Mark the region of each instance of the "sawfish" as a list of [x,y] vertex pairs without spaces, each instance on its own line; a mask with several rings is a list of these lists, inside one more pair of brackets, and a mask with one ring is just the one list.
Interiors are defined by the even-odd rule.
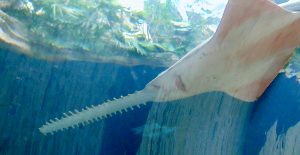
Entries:
[[52,119],[39,129],[42,134],[52,134],[60,130],[64,130],[71,127],[75,128],[81,124],[85,125],[98,120],[101,120],[112,115],[126,111],[150,102],[157,102],[161,103],[185,98],[207,92],[220,91],[232,96],[247,103],[251,103],[257,100],[263,93],[287,62],[292,55],[296,46],[300,44],[300,14],[288,11],[272,2],[268,0],[229,0],[225,8],[224,14],[216,31],[212,37],[204,43],[196,47],[190,51],[177,62],[160,74],[146,85],[145,88],[132,94],[94,106],[87,107],[79,111],[78,110],[70,111],[68,114],[64,113],[64,117]]

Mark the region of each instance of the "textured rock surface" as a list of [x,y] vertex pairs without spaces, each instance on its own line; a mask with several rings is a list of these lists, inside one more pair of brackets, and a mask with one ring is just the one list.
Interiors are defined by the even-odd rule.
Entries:
[[70,110],[82,108],[87,105],[102,103],[104,101],[121,95],[125,95],[141,88],[159,72],[155,69],[140,67],[131,68],[110,64],[102,64],[77,62],[49,62],[33,59],[7,51],[0,50],[0,120],[0,154],[16,155],[19,154],[45,155],[64,154],[84,154],[88,155],[99,154],[117,154],[121,153],[134,154],[137,149],[140,142],[140,137],[131,132],[131,128],[139,126],[145,122],[147,113],[150,106],[121,115],[81,128],[60,132],[52,136],[44,136],[37,130],[44,122],[51,118],[60,117],[62,113]]
[[300,153],[300,123],[298,123],[294,126],[288,129],[288,130],[286,133],[278,135],[276,131],[277,125],[277,123],[275,123],[267,133],[267,139],[264,146],[261,150],[259,154],[262,155],[299,155]]
[[213,155],[232,155],[241,154],[244,141],[244,135],[246,127],[252,107],[252,105],[237,100],[222,93],[216,92],[212,93],[208,93],[177,101],[171,104],[154,104],[148,117],[147,124],[151,124],[155,123],[175,128],[174,132],[167,134],[163,134],[154,137],[144,136],[139,151],[139,155],[148,155],[152,154],[159,155],[194,155],[198,154]]
[[260,151],[265,144],[267,139],[267,134],[266,134],[275,123],[277,124],[276,129],[277,136],[286,133],[289,128],[295,126],[300,120],[300,86],[297,81],[295,77],[289,79],[283,74],[277,75],[277,77],[266,91],[262,97],[255,103],[254,109],[249,123],[248,128],[246,139],[245,149],[242,155],[254,155],[259,154]]

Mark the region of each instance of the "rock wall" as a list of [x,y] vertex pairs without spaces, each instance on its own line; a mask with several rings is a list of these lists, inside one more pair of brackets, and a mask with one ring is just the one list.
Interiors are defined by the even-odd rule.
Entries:
[[[160,124],[162,127],[156,130],[161,130],[159,136],[148,136],[144,134],[142,142],[138,154],[143,155],[190,155],[235,155],[242,154],[245,132],[249,117],[252,108],[252,104],[246,103],[235,99],[223,93],[217,92],[207,93],[166,104],[163,103],[159,104],[154,104],[148,116],[147,124],[154,124],[152,123]],[[173,127],[175,131],[167,133],[164,131],[166,127]]]
[[298,155],[300,152],[300,138],[299,140],[300,132],[300,123],[298,123],[294,126],[289,128],[287,132],[283,134],[277,134],[276,130],[277,126],[277,123],[275,123],[270,129],[267,133],[266,143],[264,145],[260,151],[259,155]]
[[0,50],[0,138],[0,154],[14,155],[21,154],[41,155],[78,154],[92,155],[103,154],[135,154],[142,136],[132,133],[131,128],[142,125],[146,119],[150,105],[139,110],[116,116],[112,118],[83,127],[58,133],[52,136],[43,136],[38,130],[39,127],[51,118],[61,117],[62,113],[74,109],[79,109],[88,105],[101,103],[108,99],[131,93],[141,88],[161,71],[154,68],[146,67],[139,67],[131,68],[118,65],[80,62],[50,62],[33,59],[7,51]]

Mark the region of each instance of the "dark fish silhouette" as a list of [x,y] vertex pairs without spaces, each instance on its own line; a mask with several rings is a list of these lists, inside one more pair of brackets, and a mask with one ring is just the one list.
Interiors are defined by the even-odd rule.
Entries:
[[163,72],[146,85],[144,89],[124,97],[95,106],[89,107],[81,111],[69,112],[71,114],[59,119],[51,120],[41,127],[40,130],[43,134],[52,133],[72,127],[78,126],[80,122],[84,125],[97,120],[105,118],[115,113],[125,111],[129,108],[137,107],[149,101],[158,102],[170,101],[188,97],[205,92],[217,91],[221,91],[241,100],[251,102],[257,100],[287,62],[291,56],[296,46],[300,44],[300,14],[288,12],[279,6],[268,0],[229,0],[220,24],[212,38],[205,43],[198,46],[189,52],[182,58],[172,66]]

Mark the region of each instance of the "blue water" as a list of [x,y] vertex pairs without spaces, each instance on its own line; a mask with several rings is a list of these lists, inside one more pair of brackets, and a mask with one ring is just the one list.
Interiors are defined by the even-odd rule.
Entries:
[[0,92],[0,154],[7,154],[11,155],[26,154],[48,155],[59,154],[87,154],[85,155],[100,154],[110,155],[117,154],[135,154],[139,146],[141,139],[141,135],[136,134],[130,129],[144,125],[151,104],[137,110],[112,117],[101,122],[91,124],[87,126],[58,133],[52,136],[44,136],[38,130],[39,127],[51,118],[60,117],[62,113],[70,110],[82,108],[88,105],[101,103],[108,99],[128,94],[143,88],[145,84],[155,77],[162,69],[158,68],[144,67],[127,67],[111,64],[101,64],[81,62],[48,62],[30,58],[7,51],[0,51],[0,83],[1,87]]
[[[144,87],[144,85],[152,79],[164,69],[158,68],[142,66],[138,67],[127,67],[111,64],[101,64],[82,62],[48,62],[34,59],[7,51],[2,50],[0,53],[0,83],[1,87],[0,92],[0,154],[16,155],[21,154],[41,155],[66,154],[103,155],[136,154],[143,138],[141,134],[136,134],[132,129],[145,125],[151,104],[149,104],[143,108],[109,118],[103,121],[86,126],[58,133],[52,136],[44,136],[37,130],[47,120],[54,117],[59,117],[64,112],[77,108],[81,108],[87,105],[101,103],[108,99],[131,93]],[[247,127],[244,150],[244,154],[251,155],[258,154],[265,142],[266,138],[266,133],[275,122],[278,121],[277,134],[285,133],[288,128],[296,124],[300,119],[300,86],[295,79],[287,79],[282,73],[275,80],[260,99],[254,106]],[[183,106],[189,106],[188,102]]]
[[295,125],[300,119],[300,86],[295,78],[287,79],[284,74],[280,74],[276,79],[270,86],[266,91],[262,97],[255,103],[254,109],[252,113],[247,135],[246,140],[245,152],[249,155],[258,154],[261,148],[264,144],[266,139],[266,133],[276,121],[277,123],[277,134],[281,134],[285,133],[290,127]]

